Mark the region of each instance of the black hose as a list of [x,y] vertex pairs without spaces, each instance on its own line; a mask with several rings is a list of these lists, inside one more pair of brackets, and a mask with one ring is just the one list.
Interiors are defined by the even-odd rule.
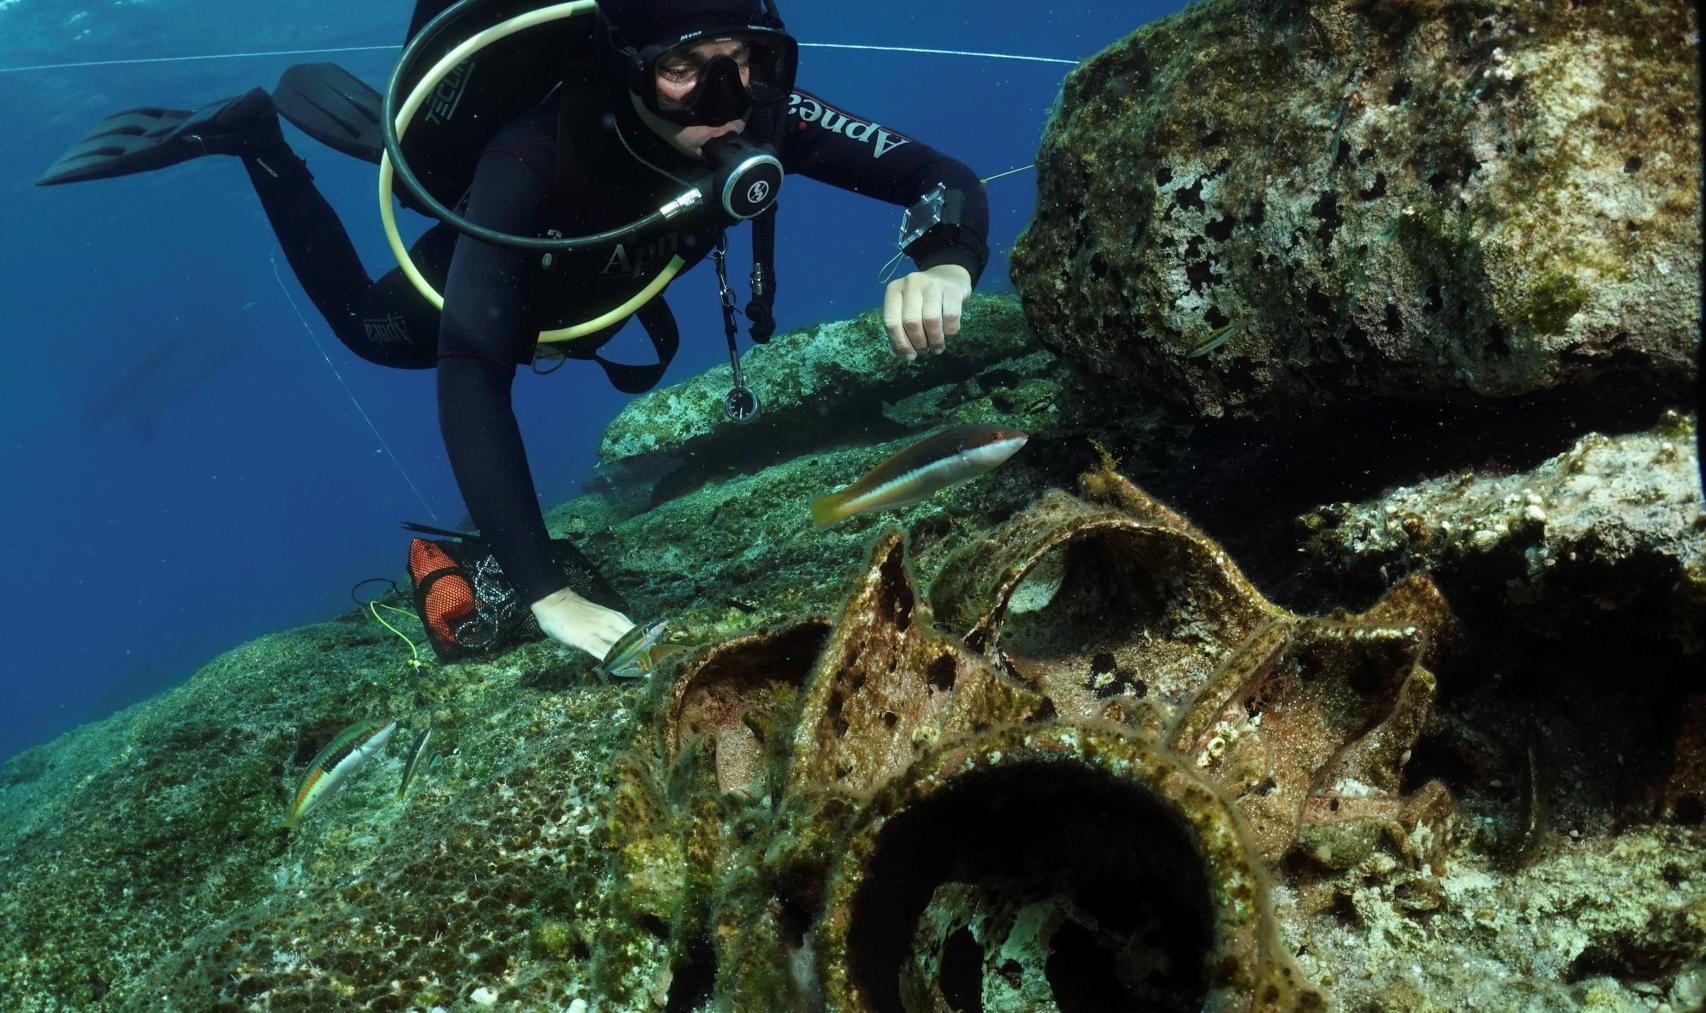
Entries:
[[488,0],[461,0],[429,21],[405,48],[393,72],[384,94],[382,110],[382,134],[396,180],[433,216],[464,235],[500,246],[542,252],[566,252],[590,249],[632,239],[635,235],[664,224],[667,220],[661,210],[652,212],[628,225],[591,235],[575,237],[537,237],[501,232],[476,224],[451,209],[431,194],[419,180],[405,158],[395,128],[400,93],[412,90],[418,81],[410,81],[408,73],[419,60],[423,51],[439,52],[439,44],[466,12],[486,4]]

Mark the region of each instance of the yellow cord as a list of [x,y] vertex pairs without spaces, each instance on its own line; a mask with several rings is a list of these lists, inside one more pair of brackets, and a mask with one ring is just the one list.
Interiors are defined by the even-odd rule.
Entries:
[[[421,659],[417,644],[410,638],[399,630],[378,613],[378,609],[382,604],[375,599],[368,602],[370,612],[379,623],[402,639],[409,645],[413,656],[405,663],[416,671],[426,667],[428,663]],[[381,607],[418,619],[416,615],[408,610],[386,604]]]
[[540,343],[551,343],[571,340],[594,333],[628,317],[641,306],[663,290],[683,267],[685,262],[679,255],[674,255],[657,277],[630,299],[602,315],[582,323],[551,330],[541,331],[536,339]]

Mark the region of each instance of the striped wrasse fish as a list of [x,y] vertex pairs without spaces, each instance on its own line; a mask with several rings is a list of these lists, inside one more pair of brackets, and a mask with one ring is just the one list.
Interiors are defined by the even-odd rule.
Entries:
[[611,677],[636,677],[650,672],[656,655],[663,653],[660,649],[666,646],[660,643],[668,625],[667,620],[660,619],[650,623],[633,627],[612,646],[595,670],[595,674],[602,680]]
[[1194,344],[1187,353],[1186,357],[1194,358],[1206,355],[1224,345],[1237,331],[1242,321],[1232,321],[1212,331],[1206,336]]
[[858,513],[911,506],[946,487],[987,472],[1002,464],[1026,443],[1028,434],[1000,426],[975,424],[951,427],[919,441],[885,460],[849,486],[833,494],[812,500],[811,513],[818,526],[830,526]]
[[325,746],[313,760],[291,803],[284,825],[291,830],[297,828],[305,817],[341,786],[359,767],[381,750],[397,728],[395,720],[369,720],[355,723],[342,731]]

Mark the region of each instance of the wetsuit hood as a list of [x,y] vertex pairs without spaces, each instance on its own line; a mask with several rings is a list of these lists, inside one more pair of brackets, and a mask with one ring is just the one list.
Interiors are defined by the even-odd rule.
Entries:
[[766,0],[599,0],[599,13],[606,43],[616,48],[629,48],[637,51],[655,48],[669,49],[683,42],[713,34],[736,33],[752,30],[785,33],[785,26],[774,4]]

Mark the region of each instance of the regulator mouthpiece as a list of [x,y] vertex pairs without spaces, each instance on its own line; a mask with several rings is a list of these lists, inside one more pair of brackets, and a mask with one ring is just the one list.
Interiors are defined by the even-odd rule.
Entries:
[[731,133],[714,138],[703,145],[700,152],[713,164],[713,193],[723,210],[734,220],[751,219],[761,214],[775,202],[782,184],[784,173],[779,159],[768,149],[756,146],[738,135]]

